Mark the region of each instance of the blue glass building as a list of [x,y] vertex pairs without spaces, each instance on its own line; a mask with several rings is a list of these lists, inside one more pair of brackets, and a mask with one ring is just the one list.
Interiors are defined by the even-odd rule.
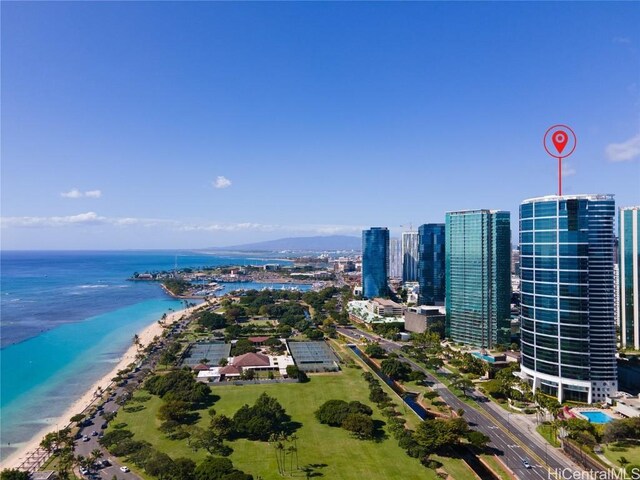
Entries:
[[511,291],[510,268],[511,257],[510,238],[510,213],[505,211],[483,210],[469,210],[471,211],[448,212],[446,216],[445,233],[446,255],[445,267],[446,301],[446,335],[454,341],[485,348],[492,348],[499,344],[508,344],[510,340],[510,303]]
[[619,316],[620,320],[621,342],[622,348],[627,349],[640,350],[640,250],[639,246],[640,234],[640,206],[620,208],[618,225],[619,229],[619,255],[619,279],[620,311]]
[[587,402],[604,401],[606,397],[617,391],[616,340],[614,309],[614,230],[615,203],[612,195],[566,195],[542,197],[526,200],[520,205],[520,237],[522,376],[531,383],[534,391],[538,389],[563,401],[568,400]]
[[389,239],[389,230],[384,227],[373,227],[362,232],[362,278],[363,294],[364,298],[384,297],[388,296],[388,285]]
[[419,284],[419,303],[423,305],[443,305],[445,300],[445,224],[424,224],[418,228],[418,257],[417,280]]
[[402,276],[403,282],[416,282],[418,279],[417,267],[418,269],[418,244],[419,246],[418,232],[412,231],[402,233]]

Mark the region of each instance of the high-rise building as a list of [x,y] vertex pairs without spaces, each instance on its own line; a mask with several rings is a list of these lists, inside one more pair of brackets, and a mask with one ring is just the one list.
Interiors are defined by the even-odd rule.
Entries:
[[443,305],[445,300],[445,256],[446,252],[445,243],[445,224],[424,224],[418,228],[418,257],[417,280],[419,284],[419,303],[425,305]]
[[532,388],[557,397],[559,401],[571,400],[591,403],[601,401],[617,391],[616,350],[616,336],[614,314],[614,273],[613,264],[615,203],[612,195],[553,195],[525,200],[520,207],[521,303],[522,376],[531,383]]
[[619,231],[619,317],[621,336],[621,347],[640,350],[640,250],[639,246],[640,234],[640,206],[620,208],[618,225]]
[[402,276],[403,282],[417,282],[418,252],[418,232],[412,231],[402,233],[402,267],[403,271]]
[[507,344],[510,340],[510,302],[511,290],[510,267],[511,256],[510,235],[510,213],[505,211],[483,210],[447,212],[445,233],[446,255],[445,271],[446,285],[446,335],[455,341],[491,349],[498,344]]
[[402,278],[402,244],[400,239],[396,238],[391,238],[389,246],[389,277],[398,279]]
[[389,249],[389,229],[382,227],[373,227],[362,232],[362,276],[363,296],[366,298],[383,297],[388,296],[388,285],[387,281],[388,275]]

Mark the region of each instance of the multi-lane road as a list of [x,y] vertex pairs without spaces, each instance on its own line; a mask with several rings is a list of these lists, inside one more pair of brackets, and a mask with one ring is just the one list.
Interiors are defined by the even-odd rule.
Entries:
[[[493,404],[483,395],[476,391],[470,396],[476,401],[478,408],[473,407],[461,400],[434,376],[412,360],[401,355],[402,359],[411,365],[415,369],[425,373],[427,382],[436,390],[440,396],[449,406],[455,410],[461,409],[465,411],[464,417],[474,428],[488,436],[491,440],[489,446],[495,449],[503,455],[503,461],[518,478],[525,480],[547,480],[554,477],[549,475],[549,470],[553,472],[557,470],[570,469],[576,471],[582,470],[562,454],[551,447],[515,422],[511,421],[510,414],[503,412],[501,408]],[[370,333],[348,328],[338,328],[338,332],[354,342],[360,341],[364,338],[370,341],[378,342],[385,350],[399,352],[401,345]],[[526,468],[525,461],[529,464],[531,468]]]
[[[93,449],[100,449],[103,454],[103,460],[107,459],[110,465],[99,469],[95,469],[89,474],[82,477],[98,480],[111,480],[114,476],[119,480],[142,480],[139,476],[130,471],[125,472],[121,470],[124,465],[99,444],[100,435],[104,432],[103,426],[107,423],[104,414],[117,411],[120,407],[116,400],[123,395],[128,395],[126,384],[137,384],[143,380],[145,372],[154,369],[165,342],[161,341],[143,361],[139,368],[128,376],[125,381],[114,389],[109,398],[95,414],[87,420],[80,430],[74,449],[75,454],[90,457]],[[184,320],[172,327],[170,336],[182,330],[188,322]]]

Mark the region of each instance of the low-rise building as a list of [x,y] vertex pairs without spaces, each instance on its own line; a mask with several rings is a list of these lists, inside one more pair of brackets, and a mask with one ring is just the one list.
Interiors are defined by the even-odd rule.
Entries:
[[368,323],[366,324],[375,323],[404,323],[404,318],[401,316],[384,316],[377,313],[374,308],[369,305],[373,302],[366,300],[356,300],[348,302],[347,307],[350,319],[355,322]]
[[378,315],[387,317],[392,316],[402,316],[405,310],[404,306],[393,301],[388,299],[379,298],[375,298],[368,303],[368,309],[372,312]]
[[438,332],[443,338],[444,334],[445,320],[445,315],[441,310],[441,308],[433,306],[420,306],[416,307],[409,307],[404,314],[405,326],[405,330],[416,333],[424,333],[427,329]]
[[622,415],[629,418],[636,417],[640,417],[640,396],[634,396],[621,394],[615,399],[616,403],[613,410]]

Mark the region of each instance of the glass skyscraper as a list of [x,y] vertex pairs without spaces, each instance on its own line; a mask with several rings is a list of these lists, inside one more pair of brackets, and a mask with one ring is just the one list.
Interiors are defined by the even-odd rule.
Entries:
[[388,296],[388,286],[387,282],[388,274],[389,250],[389,229],[382,227],[373,227],[362,232],[362,278],[363,294],[364,298],[384,297]]
[[402,233],[402,278],[403,282],[417,282],[418,255],[418,232],[412,231]]
[[389,278],[402,279],[402,248],[401,239],[395,238],[390,238],[389,257]]
[[616,348],[616,336],[614,314],[614,271],[613,264],[615,203],[612,195],[566,195],[562,196],[549,196],[525,200],[520,207],[521,319],[522,359],[521,371],[523,378],[530,382],[534,391],[538,389],[563,401],[570,400],[590,403],[603,400],[617,391]]
[[505,211],[483,210],[470,210],[446,213],[445,237],[446,251],[445,273],[446,283],[446,335],[454,341],[485,348],[492,348],[499,344],[508,344],[510,340],[510,301],[511,291],[510,268],[511,253],[510,246],[510,213]]
[[417,280],[419,284],[419,303],[426,305],[443,305],[445,300],[445,224],[424,224],[418,228],[418,257]]
[[640,296],[639,291],[640,285],[640,250],[639,246],[640,232],[640,206],[620,208],[618,225],[619,229],[619,311],[619,317],[621,333],[621,348],[640,350]]

